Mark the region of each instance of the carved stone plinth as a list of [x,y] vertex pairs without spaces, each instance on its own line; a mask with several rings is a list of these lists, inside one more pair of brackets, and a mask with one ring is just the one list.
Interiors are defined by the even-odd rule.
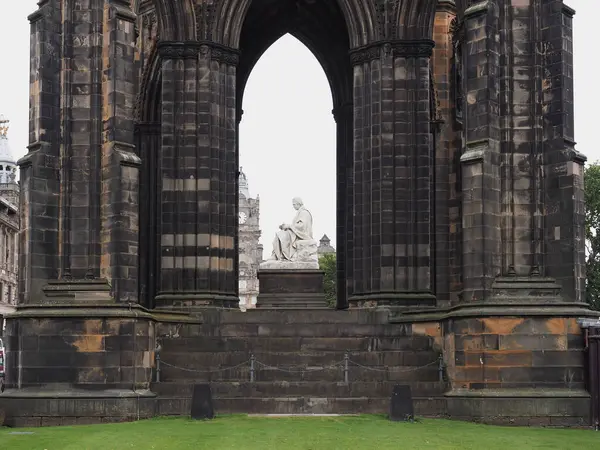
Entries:
[[85,298],[81,302],[16,306],[16,311],[6,317],[6,329],[3,338],[6,348],[6,358],[10,363],[6,371],[6,390],[0,397],[0,409],[6,412],[5,426],[30,426],[127,421],[138,418],[148,418],[154,414],[154,394],[150,388],[155,361],[154,356],[156,345],[153,320],[149,311],[135,304],[105,304],[86,298],[84,283],[71,283],[71,289],[54,284],[57,292],[64,292],[56,298],[63,302],[69,300],[65,290]]
[[327,308],[323,284],[323,271],[314,269],[302,270],[270,269],[263,269],[261,268],[258,273],[260,287],[260,291],[257,301],[257,309],[321,309]]

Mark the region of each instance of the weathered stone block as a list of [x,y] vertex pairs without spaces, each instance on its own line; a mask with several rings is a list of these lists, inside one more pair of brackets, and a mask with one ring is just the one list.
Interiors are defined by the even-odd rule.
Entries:
[[257,301],[257,309],[273,309],[282,308],[305,309],[326,308],[327,306],[325,299],[323,281],[323,272],[319,270],[277,270],[259,269],[258,274],[260,286],[260,290]]

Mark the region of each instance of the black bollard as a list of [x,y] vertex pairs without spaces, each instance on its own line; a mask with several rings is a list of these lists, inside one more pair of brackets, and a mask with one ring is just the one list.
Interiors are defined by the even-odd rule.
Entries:
[[411,389],[409,385],[395,385],[391,397],[389,419],[392,421],[414,421],[414,410],[412,398]]
[[191,408],[191,418],[196,420],[213,419],[215,415],[213,406],[211,389],[209,384],[196,384],[194,387]]

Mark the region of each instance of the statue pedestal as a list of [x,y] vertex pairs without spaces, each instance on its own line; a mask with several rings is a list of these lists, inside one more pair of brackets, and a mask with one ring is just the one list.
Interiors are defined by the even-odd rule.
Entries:
[[326,309],[327,305],[324,293],[323,278],[324,272],[317,269],[288,269],[260,268],[258,272],[259,286],[259,292],[256,309]]

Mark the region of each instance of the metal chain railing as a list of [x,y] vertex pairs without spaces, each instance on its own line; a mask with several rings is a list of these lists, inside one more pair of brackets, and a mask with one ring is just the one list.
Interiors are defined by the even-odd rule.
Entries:
[[437,359],[421,366],[399,367],[370,367],[352,360],[348,351],[344,355],[344,359],[329,365],[320,367],[315,367],[295,365],[289,365],[284,368],[270,365],[257,360],[255,356],[251,354],[249,359],[231,367],[223,367],[216,369],[203,370],[186,368],[174,365],[164,361],[160,357],[160,352],[156,352],[156,382],[160,382],[161,366],[162,365],[186,372],[206,374],[221,373],[240,368],[240,367],[249,366],[249,374],[250,382],[255,382],[257,370],[259,368],[278,371],[291,374],[299,374],[323,371],[343,367],[344,382],[349,384],[350,365],[363,369],[376,372],[384,372],[405,373],[412,372],[438,364],[439,381],[443,383],[445,366],[441,356]]

